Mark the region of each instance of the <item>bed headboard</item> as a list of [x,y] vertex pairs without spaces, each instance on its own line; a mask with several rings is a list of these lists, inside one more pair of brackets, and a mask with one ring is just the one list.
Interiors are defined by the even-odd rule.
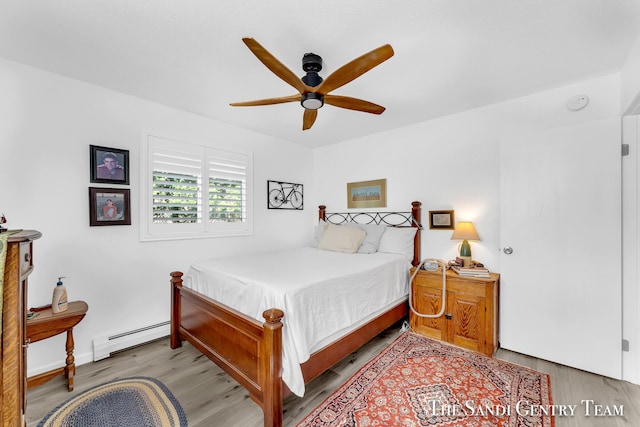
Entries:
[[420,236],[422,227],[421,222],[421,202],[415,201],[411,203],[411,211],[407,212],[359,212],[337,213],[330,213],[326,211],[326,205],[319,205],[319,219],[334,224],[341,224],[354,222],[361,224],[379,224],[396,227],[415,227],[417,230],[414,239],[414,255],[412,263],[416,267],[420,262]]

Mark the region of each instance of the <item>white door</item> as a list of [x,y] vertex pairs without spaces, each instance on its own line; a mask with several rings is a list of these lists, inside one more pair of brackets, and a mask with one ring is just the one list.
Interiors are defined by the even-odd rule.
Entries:
[[505,138],[501,142],[501,272],[500,343],[503,348],[615,378],[621,378],[621,290],[621,142],[620,119],[607,119],[577,125],[550,129],[532,134]]

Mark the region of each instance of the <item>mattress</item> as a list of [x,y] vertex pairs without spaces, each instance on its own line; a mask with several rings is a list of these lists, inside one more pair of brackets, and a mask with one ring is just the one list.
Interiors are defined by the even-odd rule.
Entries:
[[290,390],[300,397],[304,394],[304,381],[300,365],[307,360],[314,351],[352,330],[408,297],[409,267],[406,257],[396,254],[379,252],[372,254],[347,254],[322,250],[311,247],[303,247],[290,250],[245,256],[207,259],[193,263],[184,279],[183,285],[233,308],[259,321],[264,321],[262,314],[267,309],[278,308],[284,311],[283,328],[283,380]]

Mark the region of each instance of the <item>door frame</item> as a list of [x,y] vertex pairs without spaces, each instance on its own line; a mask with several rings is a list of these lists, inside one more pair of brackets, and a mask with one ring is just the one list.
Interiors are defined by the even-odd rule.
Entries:
[[629,155],[621,157],[622,169],[622,302],[622,337],[628,344],[628,351],[622,350],[622,379],[640,385],[640,285],[639,281],[640,231],[639,209],[638,204],[640,200],[640,179],[638,166],[640,162],[640,98],[635,100],[635,105],[630,107],[621,119],[622,144],[629,144]]

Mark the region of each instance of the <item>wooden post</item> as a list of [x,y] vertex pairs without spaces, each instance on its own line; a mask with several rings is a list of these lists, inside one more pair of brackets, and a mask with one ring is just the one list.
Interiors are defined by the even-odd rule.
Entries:
[[170,348],[175,349],[182,346],[182,341],[179,335],[179,331],[181,315],[180,290],[183,281],[182,279],[183,273],[178,271],[170,272],[171,278],[171,317],[170,340]]
[[414,254],[413,265],[416,266],[420,263],[419,254],[421,253],[420,249],[421,237],[420,239],[422,226],[421,223],[421,202],[415,200],[412,204],[412,214],[414,221],[412,226],[417,228],[416,234],[414,240]]
[[283,311],[276,309],[269,309],[262,313],[266,321],[263,326],[265,334],[263,342],[263,354],[269,357],[264,357],[260,363],[262,364],[261,369],[264,377],[260,381],[263,388],[263,399],[264,427],[282,427],[283,419],[283,394],[282,371],[282,319],[284,315]]
[[65,372],[67,379],[68,391],[73,391],[74,387],[75,365],[75,359],[73,354],[74,348],[74,341],[73,336],[72,329],[68,329],[67,332],[66,343],[66,347],[65,345],[67,355],[66,359]]
[[326,218],[326,206],[324,205],[320,205],[319,208],[319,220],[324,221]]

